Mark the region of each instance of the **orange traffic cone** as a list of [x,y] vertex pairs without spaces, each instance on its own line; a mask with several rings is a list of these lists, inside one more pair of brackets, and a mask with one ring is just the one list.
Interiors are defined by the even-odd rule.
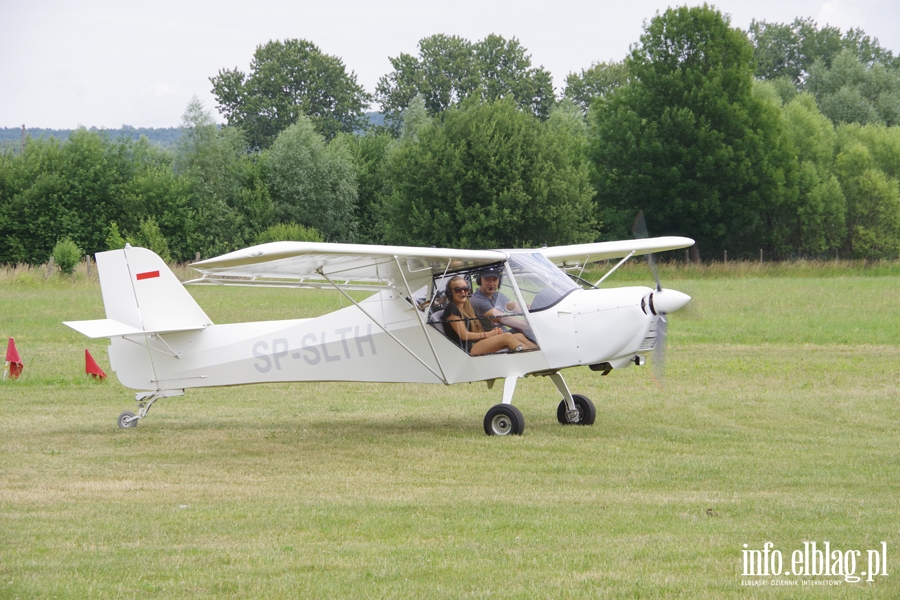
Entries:
[[21,373],[24,366],[16,348],[15,343],[13,338],[9,338],[5,361],[3,377],[5,379],[8,377],[12,379],[17,379]]
[[87,349],[85,349],[85,372],[94,378],[104,380],[107,376],[104,371],[101,369]]

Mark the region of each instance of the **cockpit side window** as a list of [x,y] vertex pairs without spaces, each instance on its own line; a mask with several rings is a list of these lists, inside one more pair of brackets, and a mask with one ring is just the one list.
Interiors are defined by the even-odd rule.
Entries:
[[[468,313],[472,317],[466,317],[468,331],[487,332],[498,330],[505,336],[519,336],[519,345],[528,350],[537,348],[526,310],[522,307],[515,290],[515,286],[509,281],[508,272],[503,262],[490,265],[484,265],[478,268],[435,276],[431,285],[432,295],[429,301],[419,305],[421,310],[428,308],[429,322],[446,337],[458,344],[458,336],[450,333],[448,319],[459,320],[451,316],[457,312]],[[459,304],[455,307],[449,305],[453,300],[444,293],[451,280],[458,277],[463,277],[466,285],[454,287],[468,287],[465,309]],[[469,351],[471,343],[466,346],[459,344],[463,349]],[[458,302],[466,296],[453,296]],[[471,349],[473,357],[479,348]],[[511,344],[508,348],[513,348],[518,344]],[[481,276],[489,271],[491,275]],[[507,348],[499,352],[508,352]],[[484,285],[478,282],[483,279]]]

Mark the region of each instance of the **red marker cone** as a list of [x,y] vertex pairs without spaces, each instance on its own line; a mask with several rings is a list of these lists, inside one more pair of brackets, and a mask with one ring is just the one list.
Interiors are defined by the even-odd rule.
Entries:
[[16,348],[15,343],[13,338],[9,338],[5,361],[4,372],[3,376],[4,380],[8,376],[12,379],[17,379],[23,370],[23,364]]
[[107,376],[103,370],[99,366],[93,358],[88,349],[85,349],[85,372],[96,379],[105,379]]

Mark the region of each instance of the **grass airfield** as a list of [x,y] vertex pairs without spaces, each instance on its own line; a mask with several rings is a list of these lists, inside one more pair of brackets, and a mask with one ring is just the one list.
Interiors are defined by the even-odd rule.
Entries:
[[[99,285],[83,274],[74,280],[19,272],[0,278],[0,336],[15,338],[26,368],[19,381],[0,383],[0,598],[397,598],[770,598],[895,598],[900,596],[900,303],[900,274],[861,267],[758,273],[737,265],[719,272],[669,268],[660,269],[664,284],[692,295],[693,302],[670,318],[665,387],[659,388],[648,367],[613,371],[607,378],[583,368],[564,372],[572,390],[593,398],[599,413],[594,427],[561,427],[556,421],[557,392],[547,379],[522,379],[514,399],[527,421],[523,437],[491,438],[483,435],[482,418],[501,395],[482,384],[439,386],[334,383],[254,386],[188,391],[184,397],[160,400],[135,430],[119,430],[114,420],[122,410],[134,410],[133,393],[112,379],[98,384],[83,375],[85,347],[109,373],[104,341],[87,340],[59,322],[104,317]],[[843,576],[743,576],[742,551],[769,543],[784,555],[784,571],[806,540],[861,554],[854,572],[866,571],[866,550],[887,547],[886,575],[849,583]],[[190,290],[215,322],[314,316],[341,306],[336,292],[194,288]],[[607,285],[651,284],[647,272],[638,265],[612,276]]]

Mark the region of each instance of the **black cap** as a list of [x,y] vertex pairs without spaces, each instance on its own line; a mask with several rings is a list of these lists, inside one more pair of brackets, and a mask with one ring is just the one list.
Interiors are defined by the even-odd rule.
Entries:
[[499,268],[495,266],[490,266],[480,271],[479,276],[482,277],[494,277],[501,278],[501,272]]

